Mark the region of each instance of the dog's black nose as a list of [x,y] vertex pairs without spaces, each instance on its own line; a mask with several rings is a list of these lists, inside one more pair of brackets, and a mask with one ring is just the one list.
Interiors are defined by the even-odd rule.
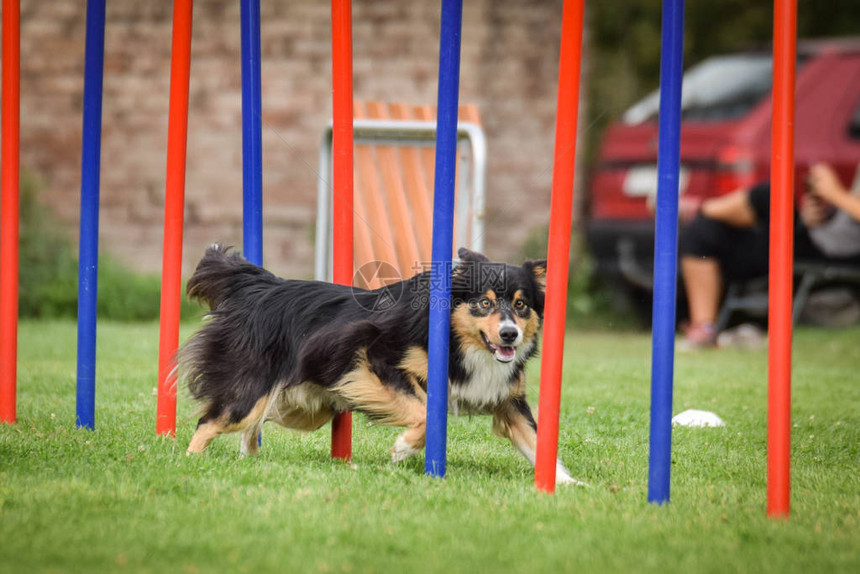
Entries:
[[512,344],[517,338],[519,334],[517,328],[512,326],[505,326],[500,329],[499,334],[501,341],[506,344]]

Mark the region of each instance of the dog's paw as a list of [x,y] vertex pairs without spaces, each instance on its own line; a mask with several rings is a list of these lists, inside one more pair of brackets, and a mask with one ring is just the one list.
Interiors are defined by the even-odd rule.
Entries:
[[258,454],[259,443],[258,442],[259,433],[255,433],[248,436],[243,436],[240,442],[240,458],[256,457]]
[[421,451],[413,447],[402,438],[404,437],[398,437],[394,444],[391,453],[393,463],[399,463],[419,453]]
[[249,458],[256,458],[259,452],[255,449],[249,449],[243,445],[240,449],[239,457],[242,459]]
[[575,479],[567,475],[562,476],[557,476],[556,484],[559,485],[567,486],[569,485],[583,487],[591,487],[588,483]]
[[571,477],[565,468],[560,464],[556,467],[556,485],[568,485],[585,487],[589,487],[589,484],[578,480]]

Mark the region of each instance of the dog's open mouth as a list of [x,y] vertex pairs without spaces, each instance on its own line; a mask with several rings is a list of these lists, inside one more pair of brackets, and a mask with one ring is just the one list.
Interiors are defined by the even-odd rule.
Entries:
[[488,349],[497,361],[505,363],[510,362],[514,360],[516,352],[514,346],[509,346],[495,345],[491,343],[485,334],[481,332],[482,339]]

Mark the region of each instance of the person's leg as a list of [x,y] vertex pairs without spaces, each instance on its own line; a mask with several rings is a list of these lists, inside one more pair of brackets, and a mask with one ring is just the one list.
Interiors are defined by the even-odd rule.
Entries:
[[755,222],[762,220],[756,205],[744,194],[734,194],[705,203],[701,214],[680,232],[680,270],[687,296],[690,315],[690,326],[686,331],[687,343],[692,346],[713,346],[716,342],[715,323],[718,315],[724,286],[734,280],[755,277],[766,269],[767,250],[766,236]]
[[713,346],[716,341],[715,323],[723,287],[723,277],[720,260],[721,247],[727,243],[726,236],[730,228],[725,224],[701,214],[680,232],[680,271],[687,298],[691,324],[685,330],[686,339],[684,345],[694,347]]
[[688,255],[681,258],[681,273],[687,296],[691,326],[713,326],[716,322],[723,286],[722,274],[718,260],[714,258],[702,257]]

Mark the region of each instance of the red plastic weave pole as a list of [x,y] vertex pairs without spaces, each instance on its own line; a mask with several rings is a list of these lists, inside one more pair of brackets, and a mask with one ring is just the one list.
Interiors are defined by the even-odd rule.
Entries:
[[790,505],[791,358],[792,334],[793,221],[794,181],[794,104],[796,53],[796,0],[775,0],[774,10],[773,93],[771,190],[769,281],[769,332],[767,512],[770,517],[787,517]]
[[[353,266],[353,112],[352,33],[351,0],[331,0],[332,47],[333,121],[333,282],[344,285],[352,285],[354,271]],[[344,412],[334,418],[332,425],[331,457],[348,460],[351,456],[352,428],[352,413]]]
[[2,199],[0,229],[0,422],[11,423],[16,421],[18,297],[19,259],[19,140],[20,68],[20,5],[18,0],[4,0],[2,20],[2,128],[2,164],[0,178],[2,185]]
[[584,0],[566,0],[563,9],[553,177],[548,250],[547,281],[544,319],[535,476],[535,484],[538,489],[550,493],[555,490],[559,424],[559,415],[566,314],[573,191],[580,77]]
[[190,69],[193,0],[175,0],[174,6],[168,136],[167,149],[166,188],[162,276],[161,293],[159,362],[158,371],[158,395],[156,429],[157,434],[175,436],[176,422],[176,374],[172,367],[178,345],[181,292],[183,226]]

